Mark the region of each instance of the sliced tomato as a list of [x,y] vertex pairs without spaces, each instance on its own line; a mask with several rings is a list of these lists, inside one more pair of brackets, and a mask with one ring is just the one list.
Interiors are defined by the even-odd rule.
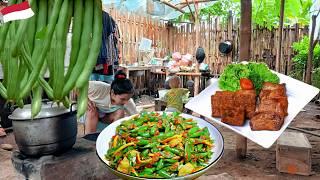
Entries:
[[240,81],[240,85],[241,89],[246,90],[250,90],[254,89],[254,86],[251,80],[246,78],[241,78]]

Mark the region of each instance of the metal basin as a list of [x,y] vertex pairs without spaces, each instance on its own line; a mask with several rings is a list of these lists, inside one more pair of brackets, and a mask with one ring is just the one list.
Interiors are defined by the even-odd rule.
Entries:
[[63,107],[53,106],[46,104],[44,104],[41,111],[38,116],[31,120],[31,106],[27,105],[22,109],[16,109],[13,114],[9,116],[13,123],[13,128],[15,139],[19,149],[23,154],[31,156],[37,156],[60,153],[65,151],[71,148],[75,144],[77,133],[77,128],[76,111],[69,110]]

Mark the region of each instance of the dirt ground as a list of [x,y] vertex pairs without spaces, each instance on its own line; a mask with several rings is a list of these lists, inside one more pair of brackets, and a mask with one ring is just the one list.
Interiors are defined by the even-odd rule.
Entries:
[[[258,145],[248,140],[247,158],[243,160],[239,160],[236,158],[235,143],[236,134],[229,130],[216,124],[213,124],[222,132],[225,142],[225,151],[223,156],[219,162],[206,173],[206,175],[216,175],[222,174],[227,175],[225,179],[291,179],[320,179],[320,137],[307,134],[306,135],[312,146],[312,170],[313,174],[309,176],[292,175],[284,173],[279,173],[276,168],[276,162],[275,143],[270,149],[265,149]],[[303,129],[314,133],[320,135],[320,119],[318,115],[320,114],[320,106],[310,102],[305,108],[305,111],[301,111],[291,124],[289,127],[294,127]],[[11,163],[11,151],[0,150],[0,179],[20,179],[15,173]],[[5,143],[9,143],[14,144],[14,148],[18,149],[14,143],[14,138],[11,132],[6,138],[0,138],[0,144]],[[202,179],[213,179],[211,178],[199,178]],[[77,132],[83,132],[81,129]],[[286,131],[294,131],[288,129]],[[210,176],[203,176],[206,177]]]

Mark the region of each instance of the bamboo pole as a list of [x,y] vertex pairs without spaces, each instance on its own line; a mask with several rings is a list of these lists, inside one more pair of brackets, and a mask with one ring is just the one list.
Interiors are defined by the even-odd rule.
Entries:
[[314,34],[316,25],[316,21],[318,14],[319,16],[320,11],[319,9],[319,13],[318,11],[317,15],[312,15],[312,25],[310,37],[309,44],[309,48],[307,64],[306,77],[306,83],[310,84],[312,83],[311,78],[311,76],[313,65],[312,59],[313,61],[314,48],[317,42],[316,40],[314,43]]
[[276,69],[274,69],[278,72],[280,72],[280,66],[282,45],[282,37],[283,27],[284,11],[285,0],[281,0],[280,12],[280,16],[279,31],[279,37],[277,49],[276,62]]
[[[195,5],[195,22],[196,38],[196,48],[195,48],[196,50],[199,46],[200,36],[199,38],[200,34],[200,27],[199,29],[200,24],[198,8],[198,3],[193,4]],[[199,77],[195,77],[194,94],[195,97],[199,92],[200,77],[199,79]],[[196,64],[195,71],[197,73],[199,73],[199,64],[196,60]]]
[[164,0],[160,0],[160,2],[178,11],[182,13],[184,13],[186,12],[181,9],[177,7],[171,3]]

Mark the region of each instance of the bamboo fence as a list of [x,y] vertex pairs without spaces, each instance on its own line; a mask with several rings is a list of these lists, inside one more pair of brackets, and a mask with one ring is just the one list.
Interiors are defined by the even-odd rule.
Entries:
[[[194,24],[188,23],[184,23],[173,26],[162,21],[158,21],[146,16],[130,13],[120,13],[114,9],[109,9],[109,13],[116,20],[121,32],[121,39],[122,44],[120,49],[122,56],[121,62],[131,64],[137,61],[138,55],[138,48],[141,38],[144,37],[152,40],[152,45],[155,50],[156,57],[162,57],[169,55],[173,52],[178,51],[183,54],[189,53],[194,55],[196,50],[195,43],[195,31]],[[209,64],[210,69],[213,74],[220,74],[226,65],[237,60],[239,55],[239,22],[230,16],[226,23],[222,23],[219,17],[212,17],[207,20],[200,23],[200,46],[205,49],[206,55],[205,63]],[[264,28],[254,28],[252,32],[251,49],[251,60],[259,62],[264,62],[268,64],[270,68],[274,69],[275,65],[276,52],[279,39],[278,30],[276,29],[269,30]],[[308,34],[308,28],[296,25],[294,26],[288,26],[284,27],[282,39],[281,73],[288,74],[292,68],[292,58],[294,55],[292,48],[292,44]],[[233,43],[233,51],[227,55],[219,53],[219,44],[227,39]]]

